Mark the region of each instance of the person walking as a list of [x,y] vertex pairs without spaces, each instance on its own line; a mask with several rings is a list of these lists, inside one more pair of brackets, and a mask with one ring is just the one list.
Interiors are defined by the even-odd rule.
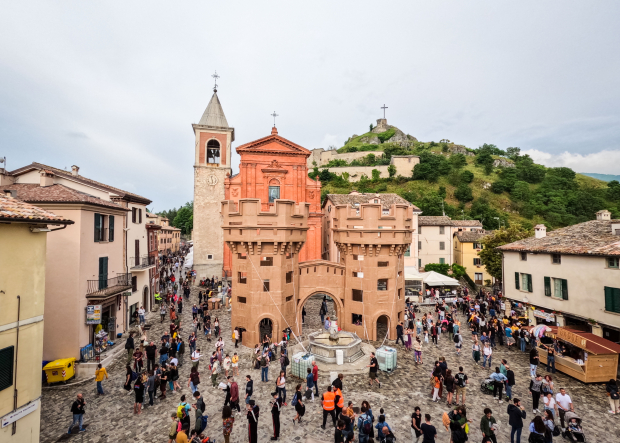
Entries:
[[153,406],[154,404],[154,399],[156,387],[156,377],[153,370],[150,370],[149,373],[146,384],[147,391],[149,398],[149,406]]
[[234,417],[232,417],[232,409],[228,406],[224,406],[222,413],[223,429],[223,434],[225,443],[230,443],[230,436],[232,432],[233,428],[234,421]]
[[145,350],[147,361],[147,371],[152,371],[154,368],[155,364],[155,360],[157,351],[157,347],[155,346],[153,341],[152,341],[144,348]]
[[230,405],[232,409],[236,409],[240,414],[239,398],[240,400],[239,393],[239,388],[238,384],[235,380],[231,375],[230,382]]
[[506,374],[507,380],[505,385],[506,389],[506,397],[507,401],[513,400],[512,399],[512,388],[515,384],[515,376],[514,371],[511,370],[509,365],[505,363]]
[[421,424],[420,428],[424,436],[422,443],[435,443],[435,441],[437,434],[436,428],[431,424],[431,418],[430,414],[425,414],[425,423]]
[[488,361],[488,368],[490,371],[492,359],[492,355],[493,351],[488,341],[484,341],[483,356],[483,368],[487,367],[486,365]]
[[247,406],[247,412],[246,417],[248,421],[248,432],[249,438],[248,443],[258,443],[258,438],[257,433],[259,414],[259,407],[256,405],[254,400],[250,400]]
[[305,414],[305,406],[303,402],[303,394],[301,388],[302,384],[297,384],[295,393],[292,400],[291,404],[295,407],[296,415],[293,419],[293,425],[295,422],[300,423],[302,418]]
[[97,395],[105,395],[105,394],[102,388],[102,382],[104,378],[109,379],[108,374],[106,369],[102,367],[102,363],[99,363],[95,372],[95,376],[97,388]]
[[418,335],[413,343],[414,353],[415,364],[422,364],[422,344],[419,335]]
[[378,361],[375,356],[375,352],[371,352],[370,363],[370,364],[366,366],[369,368],[369,385],[372,386],[374,381],[375,382],[379,385],[379,388],[381,388],[381,384],[377,377],[378,365]]
[[477,366],[480,360],[480,345],[479,345],[477,340],[474,339],[474,342],[472,346],[472,356]]
[[306,398],[310,399],[311,396],[312,402],[314,402],[314,393],[313,388],[315,385],[314,381],[314,377],[311,369],[307,367],[306,385],[307,383]]
[[507,408],[507,412],[509,416],[509,426],[511,426],[511,443],[520,443],[523,426],[523,421],[526,417],[526,412],[523,406],[522,408],[519,398],[515,398],[513,401],[513,404],[509,404]]
[[218,374],[220,371],[219,360],[215,359],[212,364],[211,369],[211,379],[212,385],[213,387],[217,387],[217,380]]
[[197,349],[191,353],[191,354],[192,367],[196,367],[194,368],[198,369],[199,362],[201,354],[200,355],[201,350],[199,349]]
[[404,323],[401,321],[396,327],[397,336],[396,340],[395,345],[398,345],[399,339],[403,345],[404,347],[405,345],[405,343],[403,339],[404,333]]
[[135,382],[134,387],[135,400],[134,407],[134,414],[141,414],[141,411],[144,400],[144,384],[142,376],[138,374],[138,377]]
[[530,361],[530,374],[531,378],[535,378],[536,377],[537,369],[539,361],[539,355],[536,346],[535,346],[531,349],[529,357]]
[[613,415],[620,413],[620,395],[617,383],[615,379],[610,379],[606,386],[606,390],[609,396],[610,408],[609,413]]
[[245,405],[249,404],[251,397],[253,393],[253,380],[252,380],[250,375],[246,375],[246,379],[245,398]]
[[286,400],[286,381],[285,372],[281,371],[279,376],[276,381],[276,391],[280,400],[281,404],[285,406],[287,405]]
[[183,366],[184,357],[185,351],[185,344],[181,336],[178,337],[177,350],[178,365],[179,367]]
[[438,337],[439,329],[437,325],[431,321],[432,325],[430,329],[432,341],[435,345],[436,346],[438,346]]
[[488,438],[494,443],[497,443],[497,439],[494,431],[495,429],[496,419],[492,416],[492,412],[490,408],[484,408],[484,414],[481,419],[480,425],[480,429],[483,437],[483,441]]
[[261,358],[260,362],[261,374],[261,381],[264,382],[268,382],[269,361],[269,357],[267,353],[267,351],[264,351]]
[[77,422],[79,428],[79,432],[85,432],[86,430],[83,426],[83,417],[85,413],[85,409],[86,403],[81,393],[78,393],[76,399],[73,403],[71,408],[71,412],[73,415],[73,419],[72,423],[68,429],[67,433],[71,434],[74,427]]
[[494,386],[494,397],[498,400],[499,404],[503,403],[502,392],[504,385],[508,378],[503,374],[501,372],[499,367],[495,367],[495,372],[491,374],[490,378],[493,380]]
[[574,409],[571,397],[566,392],[565,388],[560,388],[560,392],[556,396],[556,403],[557,403],[561,426],[564,430],[566,428],[565,423],[564,417],[566,412],[574,412]]
[[325,426],[328,414],[332,419],[334,427],[336,426],[335,405],[335,395],[332,391],[332,386],[328,386],[327,391],[323,394],[321,398],[321,402],[323,410],[323,423],[320,427],[325,431]]
[[530,381],[529,391],[532,397],[533,407],[533,413],[535,414],[540,412],[539,407],[540,398],[542,393],[542,384],[543,386],[542,376],[536,373],[535,379]]

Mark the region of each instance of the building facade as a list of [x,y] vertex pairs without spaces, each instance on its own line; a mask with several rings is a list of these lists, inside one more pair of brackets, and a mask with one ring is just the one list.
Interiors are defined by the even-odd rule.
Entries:
[[490,233],[482,231],[456,231],[453,240],[454,249],[453,253],[454,263],[466,268],[466,272],[476,285],[484,285],[487,280],[491,282],[495,279],[488,273],[479,256],[479,252],[484,248],[482,241]]
[[14,411],[31,411],[11,424],[0,429],[0,441],[39,442],[40,428],[41,364],[43,357],[44,325],[45,301],[47,236],[52,237],[59,233],[54,231],[63,229],[72,224],[71,220],[11,197],[10,190],[8,195],[0,194],[0,276],[0,372],[0,418]]
[[[321,182],[309,178],[306,163],[310,151],[278,135],[277,129],[273,127],[270,136],[237,147],[236,151],[241,157],[239,174],[224,179],[226,200],[237,201],[244,198],[255,198],[260,200],[262,210],[269,211],[277,199],[287,199],[292,201],[309,203],[308,228],[304,245],[300,252],[299,261],[321,259],[321,228],[322,224],[321,199]],[[231,250],[225,249],[225,261],[224,270],[226,275],[230,275],[232,263]]]
[[[4,189],[14,190],[19,199],[51,211],[75,222],[48,239],[46,275],[46,317],[43,358],[48,361],[71,357],[80,358],[80,349],[94,342],[95,330],[100,326],[86,323],[86,306],[101,306],[101,326],[111,338],[129,329],[132,320],[131,306],[144,302],[144,287],[149,285],[148,272],[142,271],[142,262],[135,266],[136,241],[138,241],[138,258],[147,254],[145,216],[146,207],[151,201],[143,197],[87,178],[80,174],[78,166],[73,166],[71,172],[36,163],[32,164],[4,174]],[[138,288],[138,279],[144,286]]]
[[386,215],[381,204],[365,203],[358,208],[347,205],[333,206],[336,215],[332,229],[335,243],[340,251],[340,263],[324,260],[299,261],[299,255],[309,229],[310,204],[278,199],[264,211],[262,200],[257,199],[222,202],[223,234],[232,255],[232,272],[235,289],[232,305],[231,325],[242,330],[242,342],[250,347],[261,340],[261,323],[266,321],[271,325],[270,331],[277,336],[288,326],[297,334],[301,333],[301,312],[306,301],[314,294],[326,294],[332,298],[340,327],[370,340],[377,340],[379,330],[385,330],[391,339],[395,338],[395,325],[404,318],[404,253],[411,241],[413,210],[409,204],[393,204]]
[[168,218],[158,216],[157,221],[161,228],[158,235],[158,251],[163,255],[173,254],[179,251],[180,245],[181,229],[171,226]]
[[423,268],[427,264],[432,263],[447,264],[452,265],[454,262],[454,235],[460,232],[475,232],[482,231],[482,225],[480,221],[476,220],[454,220],[447,216],[420,216],[418,219],[418,259],[417,268]]
[[195,138],[194,183],[194,222],[193,226],[194,256],[194,268],[197,274],[197,280],[207,277],[221,277],[224,264],[224,242],[221,230],[216,228],[222,225],[220,210],[221,203],[225,198],[224,183],[227,177],[232,173],[231,162],[231,144],[235,138],[234,128],[229,127],[215,89],[213,95],[199,123],[192,125]]
[[503,254],[504,293],[508,299],[536,308],[527,310],[534,322],[548,321],[554,324],[585,330],[615,342],[620,342],[620,220],[611,220],[609,211],[599,211],[595,220],[563,228],[547,233],[544,225],[536,225],[535,236],[499,247]]

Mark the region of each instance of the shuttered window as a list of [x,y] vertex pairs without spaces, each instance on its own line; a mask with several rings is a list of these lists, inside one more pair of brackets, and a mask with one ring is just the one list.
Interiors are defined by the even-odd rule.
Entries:
[[546,276],[544,278],[544,295],[550,297],[551,295],[551,278]]
[[520,274],[517,272],[515,272],[515,287],[518,291],[520,288]]
[[108,221],[109,227],[109,242],[113,242],[114,240],[114,230],[115,216],[111,215],[108,217],[109,223]]
[[132,291],[135,292],[138,290],[137,285],[137,276],[132,276]]
[[142,208],[139,208],[139,219],[138,223],[140,223],[141,225],[142,221]]
[[605,299],[605,310],[609,312],[620,313],[620,288],[604,287]]
[[12,386],[14,377],[14,346],[10,346],[0,350],[0,391]]
[[102,239],[103,225],[103,218],[101,214],[95,213],[94,216],[94,241],[99,243]]

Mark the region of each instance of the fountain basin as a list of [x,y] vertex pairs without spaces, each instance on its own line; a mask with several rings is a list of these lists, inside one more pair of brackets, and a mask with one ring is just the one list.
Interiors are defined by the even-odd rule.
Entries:
[[362,340],[354,333],[342,331],[334,332],[325,332],[315,332],[309,334],[309,351],[314,355],[315,359],[327,363],[335,364],[337,360],[335,352],[339,350],[343,352],[343,359],[345,363],[350,363],[354,362],[365,355],[362,349]]

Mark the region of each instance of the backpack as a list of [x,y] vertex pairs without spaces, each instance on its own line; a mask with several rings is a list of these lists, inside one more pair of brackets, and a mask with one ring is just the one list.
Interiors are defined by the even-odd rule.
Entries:
[[182,419],[184,418],[186,412],[185,411],[185,407],[182,403],[178,405],[177,410],[177,418]]
[[552,435],[555,437],[559,436],[561,434],[561,430],[559,426],[555,425],[554,424],[554,428],[552,432]]
[[287,366],[291,363],[290,362],[288,356],[285,355],[284,360],[284,365]]
[[134,371],[132,371],[131,377],[131,381],[135,381],[138,377],[138,373]]
[[465,379],[464,375],[465,374],[457,373],[455,377],[458,386],[461,387],[465,387]]
[[260,362],[260,366],[262,367],[266,367],[267,362],[265,357],[264,354],[261,358]]
[[291,404],[292,406],[296,406],[298,402],[298,393],[297,391],[294,395],[293,400],[292,398]]
[[367,413],[365,419],[362,420],[362,425],[361,429],[364,434],[367,435],[372,435],[373,431],[372,427],[372,423]]
[[454,334],[454,338],[453,339],[454,343],[459,343],[459,338],[458,334]]
[[201,418],[201,428],[199,433],[202,433],[206,427],[208,423],[208,416],[204,415],[202,415]]
[[609,394],[611,399],[618,400],[616,399],[620,399],[620,395],[617,389],[612,389]]

